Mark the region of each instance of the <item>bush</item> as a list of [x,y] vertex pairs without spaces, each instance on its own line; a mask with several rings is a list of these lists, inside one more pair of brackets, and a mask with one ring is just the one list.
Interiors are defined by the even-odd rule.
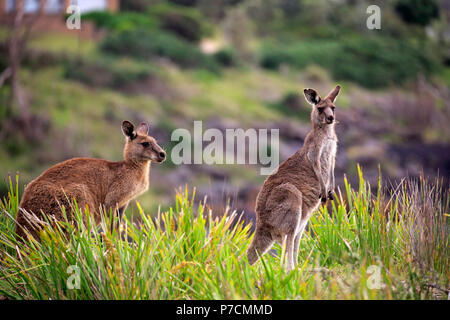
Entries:
[[381,37],[362,38],[357,37],[344,41],[328,41],[320,40],[288,46],[266,46],[262,51],[260,62],[261,66],[268,69],[278,69],[281,64],[285,64],[299,68],[304,68],[309,65],[316,64],[328,70],[335,79],[349,80],[371,88],[382,87],[394,83],[399,84],[416,77],[419,73],[428,74],[436,70],[437,61],[434,56],[427,51],[425,46],[409,42],[406,40],[401,42],[391,38]]
[[126,1],[120,1],[120,7],[121,11],[132,11],[141,12],[145,10],[150,4],[151,0],[128,0]]
[[230,48],[222,48],[213,55],[214,59],[220,64],[225,67],[229,67],[236,66],[237,64],[237,56],[234,50]]
[[150,30],[149,29],[155,30],[159,22],[153,17],[139,13],[133,12],[123,12],[119,14],[114,14],[106,11],[104,12],[91,12],[84,15],[82,17],[83,20],[88,20],[93,21],[97,28],[102,28],[110,30],[117,31],[133,30],[138,28]]
[[283,64],[287,64],[299,68],[303,68],[310,64],[326,65],[329,66],[340,44],[336,41],[310,41],[288,46],[272,45],[263,48],[261,55],[260,62],[261,66],[268,69],[278,69]]
[[153,30],[162,29],[172,33],[179,37],[192,42],[198,42],[204,36],[210,33],[210,26],[206,23],[204,18],[197,9],[191,8],[180,8],[176,6],[163,4],[148,7],[144,13],[140,12],[121,12],[117,14],[106,12],[91,12],[83,15],[82,19],[93,21],[98,28],[103,28],[112,31],[122,31],[142,29],[143,30]]
[[162,29],[170,32],[186,40],[193,42],[198,42],[201,38],[210,33],[211,28],[204,17],[198,9],[182,7],[176,5],[172,5],[165,3],[154,5],[155,6],[150,6],[147,11],[148,14],[155,17],[159,21],[159,25]]
[[214,71],[218,71],[218,66],[214,59],[205,55],[195,46],[172,35],[165,32],[159,32],[139,30],[133,31],[126,31],[115,34],[109,34],[102,43],[101,47],[104,52],[126,56],[130,56],[141,59],[148,59],[156,57],[164,57],[169,59],[182,67],[202,67]]
[[198,2],[198,0],[169,0],[169,2],[179,5],[186,6],[196,6]]
[[436,70],[437,62],[432,55],[427,53],[426,49],[417,45],[410,44],[406,41],[399,41],[392,39],[370,38],[368,39],[354,39],[349,41],[343,42],[336,55],[331,66],[332,74],[336,79],[351,80],[369,88],[381,87],[392,84],[401,84],[408,80],[416,78],[418,74],[428,74]]
[[172,32],[181,37],[189,41],[197,42],[201,39],[202,35],[201,24],[195,19],[189,16],[177,13],[168,13],[161,17],[161,27],[165,30]]
[[74,59],[66,61],[64,68],[64,76],[69,79],[76,80],[88,85],[95,87],[106,87],[120,89],[128,85],[145,80],[152,76],[150,69],[146,68],[130,68],[130,66],[121,66],[114,63],[111,59],[95,61],[88,61],[80,59]]
[[439,6],[435,0],[399,0],[395,6],[395,10],[404,21],[408,23],[416,24],[424,26],[429,25],[432,20],[439,17]]
[[304,99],[303,95],[296,91],[289,91],[284,93],[278,101],[271,103],[269,103],[269,107],[273,108],[285,115],[291,118],[295,118],[300,119],[307,122],[310,118],[311,109]]

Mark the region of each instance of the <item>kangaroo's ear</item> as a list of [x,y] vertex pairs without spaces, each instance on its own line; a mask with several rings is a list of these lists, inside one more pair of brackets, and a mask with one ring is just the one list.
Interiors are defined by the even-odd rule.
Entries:
[[321,100],[320,96],[319,95],[316,90],[312,89],[304,89],[304,94],[307,101],[309,103],[312,105],[314,105],[318,104]]
[[137,132],[141,135],[148,135],[149,130],[149,126],[146,122],[142,122],[138,127]]
[[339,94],[341,88],[338,84],[327,96],[326,99],[329,99],[334,103],[336,99],[338,94]]
[[124,135],[124,136],[130,138],[132,141],[136,136],[136,134],[134,130],[134,125],[129,121],[126,120],[122,122],[122,131]]

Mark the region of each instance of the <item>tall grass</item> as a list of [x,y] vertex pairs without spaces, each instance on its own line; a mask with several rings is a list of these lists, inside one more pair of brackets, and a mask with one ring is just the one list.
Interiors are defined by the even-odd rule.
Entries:
[[123,233],[110,231],[111,219],[103,218],[100,232],[87,210],[80,210],[74,202],[77,227],[66,221],[56,222],[49,217],[41,233],[41,242],[30,239],[22,243],[15,241],[13,218],[17,210],[19,198],[17,184],[10,183],[10,194],[1,202],[0,229],[0,294],[12,299],[430,299],[447,299],[449,283],[448,238],[449,233],[448,216],[449,202],[448,191],[439,181],[432,184],[424,180],[401,183],[388,197],[382,192],[381,183],[375,196],[360,171],[360,185],[356,191],[346,181],[344,192],[328,207],[321,207],[311,219],[308,231],[303,238],[297,268],[291,272],[284,272],[278,257],[282,249],[278,247],[255,265],[249,267],[246,257],[246,250],[251,241],[250,226],[239,220],[236,213],[225,212],[222,218],[214,218],[204,202],[194,202],[195,192],[190,196],[187,189],[177,194],[174,208],[151,219],[139,206],[139,223],[124,219],[122,225]]

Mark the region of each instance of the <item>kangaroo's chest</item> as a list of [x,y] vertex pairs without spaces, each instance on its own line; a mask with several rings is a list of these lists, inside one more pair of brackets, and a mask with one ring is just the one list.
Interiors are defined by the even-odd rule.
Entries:
[[142,174],[137,175],[130,179],[126,181],[122,181],[121,188],[122,189],[119,196],[118,203],[125,203],[133,199],[148,190],[149,186],[149,168],[146,168]]
[[331,169],[331,166],[332,162],[336,155],[337,147],[337,142],[335,139],[331,138],[327,138],[324,143],[321,151],[321,155],[320,160],[322,172],[323,172],[328,175]]
[[149,174],[148,169],[143,176],[138,180],[136,180],[136,182],[132,191],[132,197],[134,197],[138,196],[148,190],[149,186]]

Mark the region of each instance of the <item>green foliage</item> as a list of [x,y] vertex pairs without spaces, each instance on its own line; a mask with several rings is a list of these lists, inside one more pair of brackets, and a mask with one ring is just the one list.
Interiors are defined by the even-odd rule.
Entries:
[[159,3],[159,4],[148,7],[147,14],[155,17],[159,22],[160,28],[176,35],[186,40],[193,42],[197,42],[205,36],[211,33],[211,27],[205,18],[197,8],[189,8],[176,5],[172,5],[167,3]]
[[93,21],[98,28],[103,28],[108,30],[117,31],[134,30],[138,28],[149,30],[153,30],[157,28],[158,22],[153,16],[147,15],[135,12],[121,12],[120,14],[116,14],[106,11],[92,12],[83,15],[81,19],[86,20]]
[[121,11],[132,11],[141,12],[143,11],[151,4],[152,0],[127,0],[125,1],[120,1],[120,7]]
[[191,8],[181,8],[177,6],[161,3],[163,4],[153,5],[139,12],[130,11],[121,12],[117,14],[105,11],[103,12],[94,12],[88,13],[82,16],[82,20],[89,20],[94,22],[97,27],[117,32],[135,30],[154,30],[161,29],[171,33],[188,41],[197,42],[204,36],[210,33],[210,27],[204,18],[197,9]]
[[331,65],[340,46],[340,42],[334,41],[309,40],[296,44],[290,45],[270,44],[262,48],[261,52],[260,63],[262,67],[269,69],[278,69],[283,64],[291,65],[297,68],[304,68],[310,64],[316,64],[328,67]]
[[196,0],[169,0],[169,2],[179,5],[186,6],[195,6],[200,1]]
[[235,51],[231,48],[222,48],[213,55],[215,60],[221,65],[225,67],[232,67],[237,65],[238,63],[238,58]]
[[[428,291],[427,282],[443,288],[448,287],[448,263],[449,245],[447,212],[449,207],[448,193],[440,184],[428,185],[424,182],[400,185],[389,199],[380,192],[373,196],[359,169],[360,187],[355,191],[346,181],[344,194],[331,203],[330,212],[324,206],[311,218],[308,231],[301,241],[299,262],[295,270],[288,273],[283,270],[278,257],[284,248],[276,247],[276,256],[266,255],[254,266],[249,266],[246,260],[246,251],[250,243],[249,228],[233,214],[225,213],[222,218],[213,218],[205,203],[194,204],[194,194],[190,197],[187,189],[177,195],[175,207],[151,220],[139,206],[139,225],[124,219],[122,236],[110,225],[118,223],[102,215],[101,229],[107,231],[100,233],[87,209],[83,211],[73,202],[76,228],[70,221],[43,221],[40,243],[31,238],[19,243],[14,236],[14,218],[18,205],[18,188],[10,184],[11,192],[1,203],[0,228],[0,293],[11,299],[431,299],[446,299],[446,293]],[[79,289],[69,289],[68,283],[72,283],[70,265],[79,269]],[[370,288],[367,283],[373,283],[373,266],[379,268],[380,287]]]
[[274,108],[279,111],[286,116],[301,119],[304,121],[309,121],[310,118],[311,108],[306,102],[303,95],[298,93],[297,91],[289,91],[284,93],[280,100],[274,103],[268,105]]
[[164,57],[169,59],[182,67],[191,68],[205,68],[214,71],[218,71],[218,66],[212,58],[203,54],[197,47],[166,32],[151,32],[139,29],[134,31],[125,31],[113,34],[109,34],[102,43],[101,47],[104,52],[119,55],[132,57],[145,60],[157,57]]
[[64,77],[82,82],[88,85],[96,87],[106,87],[119,89],[127,85],[146,80],[152,76],[151,68],[142,66],[136,67],[129,64],[123,64],[118,63],[113,59],[90,60],[80,59],[70,59],[65,63],[64,72]]
[[[17,175],[14,182],[10,175],[8,176],[7,187],[7,195],[0,203],[0,210],[4,211],[0,214],[4,217],[0,219],[0,234],[4,234],[8,232],[15,231],[15,221],[14,219],[17,213],[19,205],[20,200],[19,195],[19,179]],[[0,258],[2,258],[1,252],[2,254],[4,251],[4,254],[13,252],[12,248],[6,245],[0,239]],[[0,271],[3,267],[0,261]]]
[[432,20],[439,17],[439,6],[436,0],[399,0],[395,5],[395,10],[405,22],[425,26],[430,24]]
[[169,31],[176,34],[181,37],[189,41],[197,42],[201,39],[202,35],[201,25],[199,21],[187,15],[173,12],[169,12],[161,17],[161,27],[165,30]]
[[435,58],[422,47],[416,44],[408,43],[408,41],[399,41],[392,39],[372,38],[368,38],[364,40],[354,39],[344,42],[336,56],[332,66],[331,67],[334,78],[354,81],[368,87],[380,87],[388,85],[402,84],[407,80],[413,80],[420,74],[429,74],[437,70],[437,62]]
[[438,60],[423,47],[419,44],[407,41],[398,41],[390,38],[378,37],[369,37],[365,38],[355,37],[344,41],[310,41],[300,44],[285,46],[273,46],[263,48],[260,61],[261,66],[268,69],[277,69],[282,63],[299,68],[303,68],[311,64],[317,64],[329,70],[335,79],[353,81],[369,88],[383,87],[393,84],[401,84],[416,78],[418,74],[429,74],[437,70]]

